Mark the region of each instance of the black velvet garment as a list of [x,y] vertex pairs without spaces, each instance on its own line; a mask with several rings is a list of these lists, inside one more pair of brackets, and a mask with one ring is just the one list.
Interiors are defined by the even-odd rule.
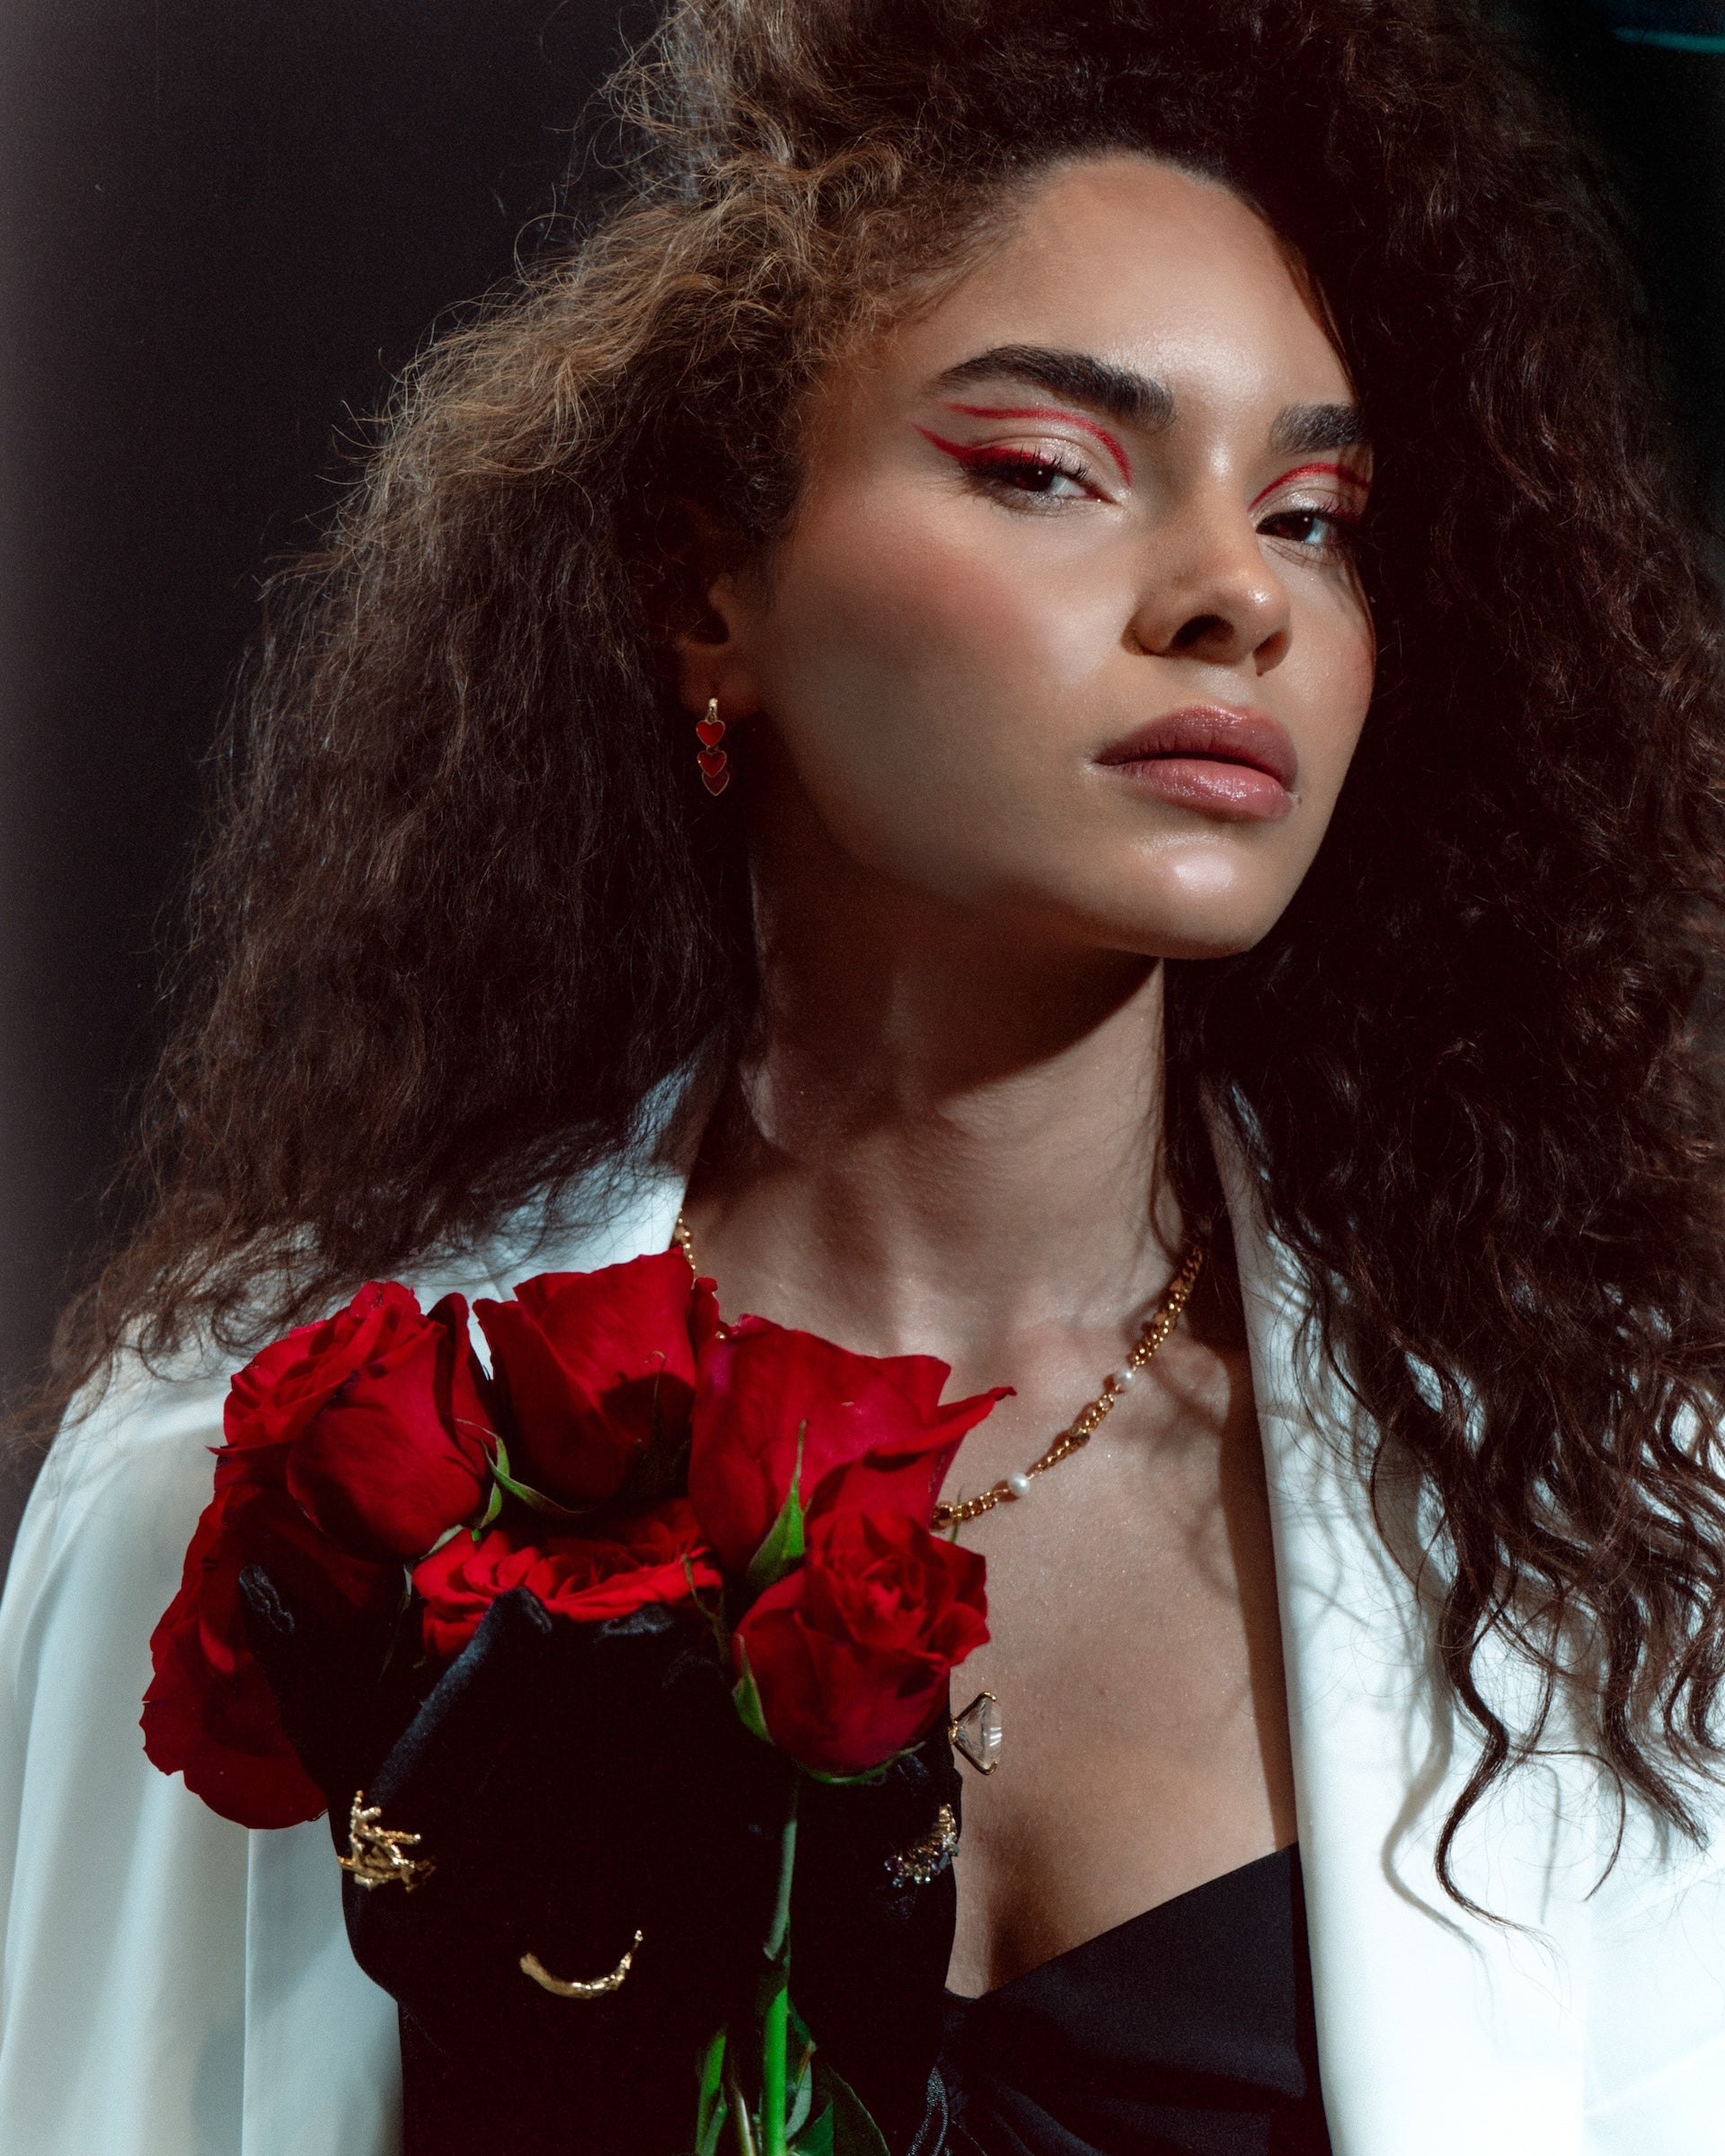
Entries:
[[974,2001],[949,1995],[942,2072],[949,2090],[952,2156],[1312,2156],[1330,2152],[1319,2088],[1309,1965],[1297,1851],[1290,1846],[1129,1920]]

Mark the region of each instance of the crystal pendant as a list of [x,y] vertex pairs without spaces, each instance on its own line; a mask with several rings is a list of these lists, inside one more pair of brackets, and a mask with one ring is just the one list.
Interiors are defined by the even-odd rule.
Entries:
[[1002,1722],[997,1701],[992,1692],[981,1691],[964,1710],[949,1721],[949,1738],[957,1751],[978,1771],[984,1774],[992,1773],[999,1763],[1002,1746]]

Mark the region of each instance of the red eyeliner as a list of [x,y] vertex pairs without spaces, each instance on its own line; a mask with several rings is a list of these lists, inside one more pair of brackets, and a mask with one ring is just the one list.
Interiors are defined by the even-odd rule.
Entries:
[[1076,413],[1057,408],[1038,407],[998,408],[953,402],[944,407],[967,415],[985,418],[1057,420],[1080,427],[1101,441],[1115,460],[1128,483],[1131,482],[1131,470],[1125,454],[1117,439],[1100,425]]
[[966,445],[951,442],[918,424],[915,428],[930,444],[968,467],[985,469],[991,465],[1019,467],[1045,465],[1053,470],[1049,460],[1034,457],[1026,453],[995,445]]
[[1369,483],[1359,473],[1339,463],[1320,462],[1306,464],[1286,472],[1262,490],[1249,506],[1248,513],[1258,506],[1267,495],[1295,480],[1314,474],[1322,474],[1343,479],[1365,491],[1369,491]]

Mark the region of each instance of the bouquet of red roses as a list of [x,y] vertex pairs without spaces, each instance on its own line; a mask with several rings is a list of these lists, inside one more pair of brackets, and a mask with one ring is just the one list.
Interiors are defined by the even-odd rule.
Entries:
[[[870,1358],[753,1317],[721,1325],[712,1287],[675,1250],[586,1274],[542,1274],[473,1312],[490,1356],[482,1362],[458,1295],[425,1312],[404,1286],[369,1285],[341,1312],[270,1346],[232,1381],[211,1498],[188,1550],[181,1589],[156,1628],[143,1722],[147,1754],[224,1816],[254,1828],[288,1825],[347,1804],[349,1889],[427,1885],[439,1860],[420,1821],[387,1825],[362,1787],[385,1754],[424,1762],[482,1691],[469,1671],[506,1653],[509,1625],[566,1642],[565,1669],[651,1668],[651,1678],[571,1692],[557,1742],[580,1749],[582,1700],[608,1701],[578,1771],[589,1779],[653,1748],[672,1698],[729,1695],[703,1810],[722,1815],[733,1788],[776,1791],[774,1875],[750,1998],[665,2074],[693,2069],[697,2156],[713,2156],[728,2118],[739,2148],[774,2152],[881,2146],[868,2116],[827,2064],[790,1997],[790,1938],[799,1813],[805,1794],[885,1785],[936,1731],[944,1769],[948,1674],[986,1637],[983,1560],[930,1531],[936,1498],[960,1440],[1002,1394],[942,1405],[947,1366],[930,1357]],[[639,1931],[614,1968],[566,1980],[528,1953],[518,1964],[542,1993],[589,1999],[615,1995],[659,1943]],[[941,1806],[894,1864],[894,1888],[934,1877],[956,1840],[952,1807]],[[649,1772],[641,1804],[686,1770]],[[507,1748],[510,1716],[493,1715],[491,1750]],[[705,1829],[668,1833],[666,1862]],[[554,1826],[554,1818],[510,1827],[514,1842]]]

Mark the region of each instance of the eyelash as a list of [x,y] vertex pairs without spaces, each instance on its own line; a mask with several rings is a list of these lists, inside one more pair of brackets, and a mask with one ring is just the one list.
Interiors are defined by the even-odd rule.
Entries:
[[1071,499],[1052,496],[1031,485],[1018,483],[1026,478],[1065,479],[1079,484],[1089,483],[1089,471],[1083,462],[1004,447],[988,446],[957,453],[957,459],[967,474],[985,489],[1016,497],[1020,500]]

